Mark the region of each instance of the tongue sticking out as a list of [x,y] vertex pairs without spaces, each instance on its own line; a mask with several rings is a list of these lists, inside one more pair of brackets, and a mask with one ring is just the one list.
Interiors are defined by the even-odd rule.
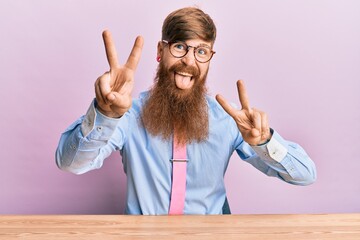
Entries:
[[194,82],[194,81],[191,80],[191,76],[182,75],[175,73],[175,82],[177,87],[184,90],[186,89],[190,89],[192,86]]

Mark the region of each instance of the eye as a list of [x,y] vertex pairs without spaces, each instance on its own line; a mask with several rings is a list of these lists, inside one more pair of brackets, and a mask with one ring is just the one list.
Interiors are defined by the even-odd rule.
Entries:
[[209,54],[210,51],[206,48],[202,47],[201,47],[197,49],[197,55],[201,56],[205,56]]
[[181,43],[174,43],[173,45],[173,49],[177,51],[186,51],[186,47],[185,44]]

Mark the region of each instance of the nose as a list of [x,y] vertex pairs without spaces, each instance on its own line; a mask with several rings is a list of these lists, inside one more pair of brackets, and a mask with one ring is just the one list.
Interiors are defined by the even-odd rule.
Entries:
[[194,54],[194,49],[193,47],[189,47],[189,51],[187,53],[184,57],[182,57],[181,61],[187,65],[194,65],[196,61]]

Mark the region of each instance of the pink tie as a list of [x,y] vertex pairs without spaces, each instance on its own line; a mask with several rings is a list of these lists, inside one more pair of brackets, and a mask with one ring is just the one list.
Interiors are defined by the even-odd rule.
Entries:
[[172,215],[176,215],[183,214],[184,205],[185,201],[186,179],[186,169],[187,165],[186,150],[186,144],[182,145],[178,144],[175,136],[174,135],[173,152],[173,159],[169,160],[172,161],[172,186],[170,203],[170,207],[169,214]]

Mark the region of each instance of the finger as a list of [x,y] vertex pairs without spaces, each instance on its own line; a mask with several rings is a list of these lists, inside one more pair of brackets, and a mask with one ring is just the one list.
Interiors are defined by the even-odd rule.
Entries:
[[254,110],[253,113],[253,125],[254,127],[251,132],[253,137],[257,137],[261,134],[261,130],[262,124],[261,125],[262,118],[261,120],[261,115],[258,111]]
[[234,117],[235,115],[235,111],[233,107],[220,95],[218,95],[220,94],[216,95],[216,99],[218,102],[222,107],[230,116]]
[[107,99],[106,97],[111,91],[111,85],[110,74],[111,73],[107,72],[106,73],[102,75],[99,79],[98,83],[100,95],[103,96],[104,102],[107,103]]
[[108,62],[110,67],[110,69],[119,66],[116,49],[114,44],[112,38],[110,31],[106,30],[102,33],[104,44]]
[[111,103],[111,107],[112,111],[113,111],[119,114],[119,115],[123,115],[131,106],[132,102],[131,98],[122,96],[122,95],[117,92],[111,92],[107,97]]
[[97,101],[97,102],[101,104],[105,104],[105,99],[103,95],[101,93],[99,85],[99,79],[100,79],[99,77],[95,83],[95,93]]
[[245,87],[245,86],[242,80],[238,80],[240,81],[237,81],[238,94],[239,98],[242,108],[243,109],[250,111],[250,106],[247,94]]
[[262,137],[263,139],[267,139],[269,137],[270,131],[269,127],[267,114],[263,112],[260,112],[261,116],[261,123]]
[[125,65],[127,67],[133,70],[135,70],[137,66],[140,59],[141,54],[143,45],[143,38],[140,36],[138,36],[135,41],[134,45],[130,54]]

